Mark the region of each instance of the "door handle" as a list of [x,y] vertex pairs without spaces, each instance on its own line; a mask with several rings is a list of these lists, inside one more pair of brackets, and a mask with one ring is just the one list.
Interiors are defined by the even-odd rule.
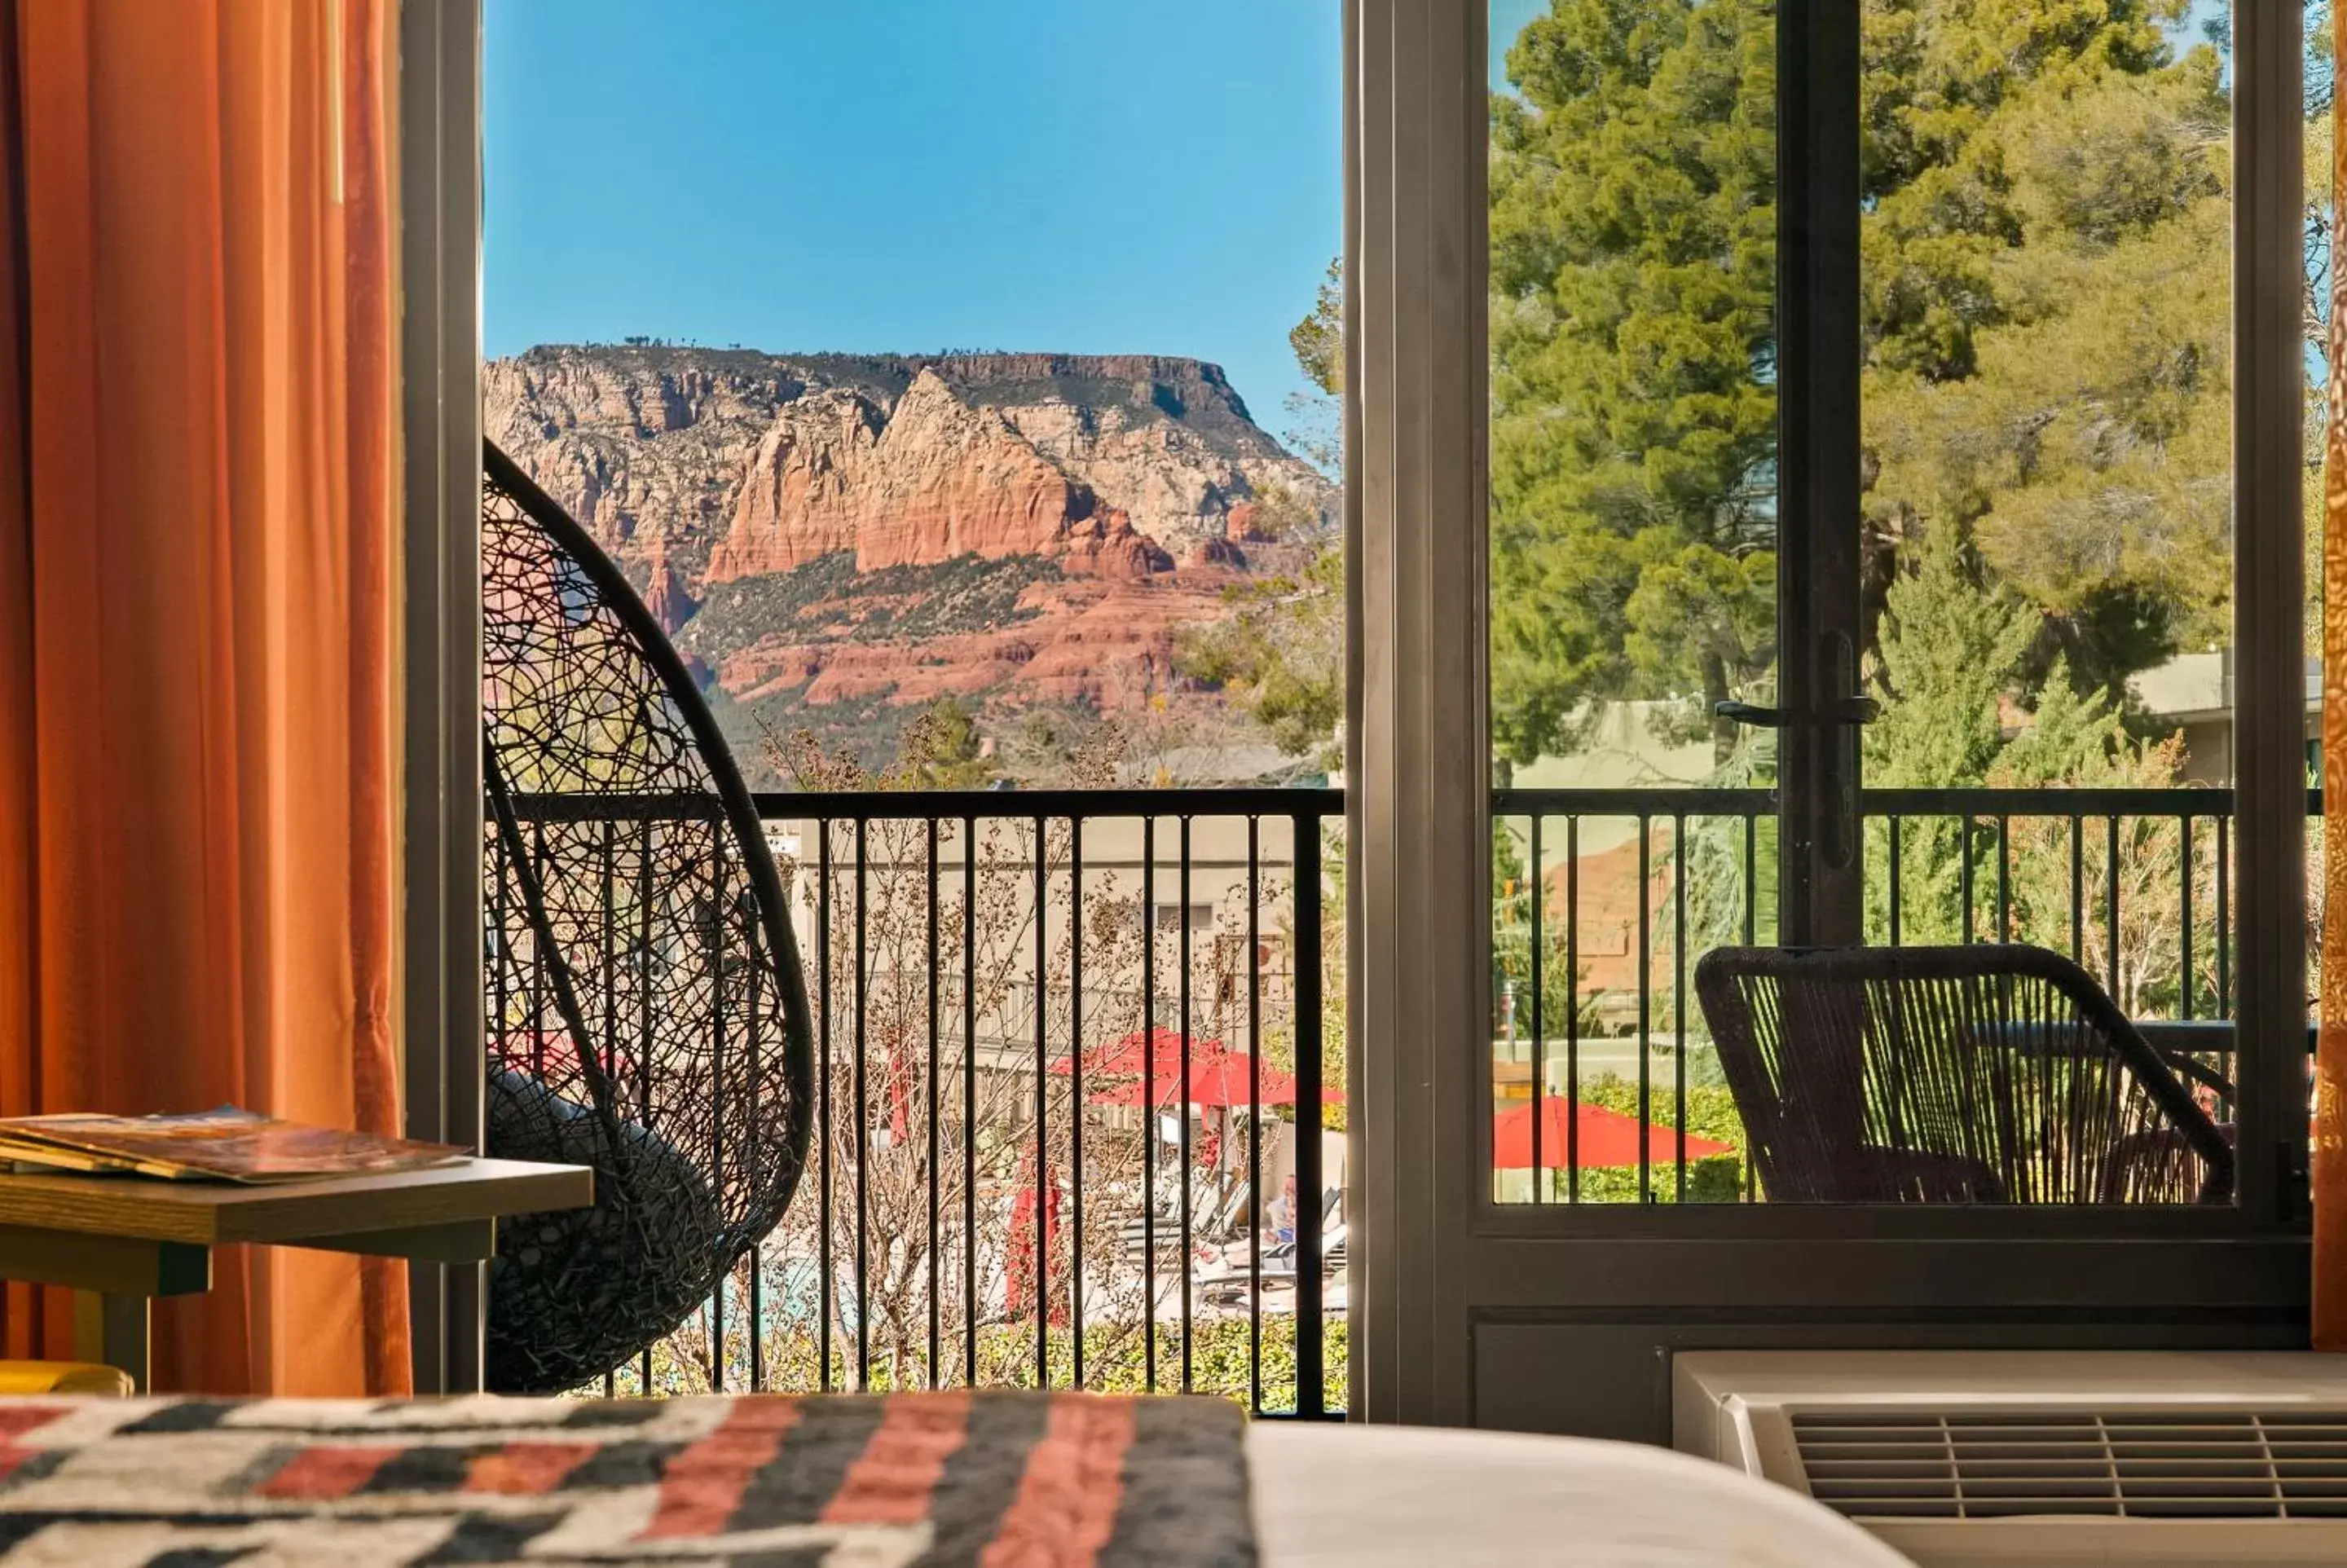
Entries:
[[[1713,711],[1717,716],[1747,726],[1763,728],[1782,728],[1791,722],[1790,716],[1781,709],[1731,701],[1715,703]],[[1828,723],[1855,725],[1868,724],[1880,717],[1880,704],[1875,699],[1852,695],[1822,704],[1821,718]]]
[[1713,711],[1716,716],[1744,726],[1760,728],[1781,728],[1787,723],[1786,718],[1778,709],[1731,701],[1716,702]]
[[1870,724],[1881,716],[1880,703],[1872,698],[1853,695],[1839,699],[1825,705],[1824,717],[1830,722],[1851,725]]

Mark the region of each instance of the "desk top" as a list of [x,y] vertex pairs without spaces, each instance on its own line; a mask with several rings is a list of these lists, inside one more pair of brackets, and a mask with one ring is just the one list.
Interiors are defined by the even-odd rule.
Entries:
[[294,1243],[305,1238],[437,1225],[528,1213],[590,1207],[595,1175],[591,1167],[470,1158],[429,1169],[256,1185],[65,1173],[0,1173],[0,1225],[210,1245],[241,1243]]

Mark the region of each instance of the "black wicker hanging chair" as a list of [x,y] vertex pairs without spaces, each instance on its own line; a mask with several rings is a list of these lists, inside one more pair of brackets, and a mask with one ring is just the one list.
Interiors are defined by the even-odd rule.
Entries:
[[486,446],[482,518],[486,812],[487,1151],[493,1156],[591,1164],[598,1172],[594,1208],[506,1221],[490,1267],[486,1382],[496,1392],[555,1392],[577,1387],[623,1365],[674,1329],[784,1213],[806,1159],[812,1086],[810,1013],[779,879],[749,794],[701,696],[638,595],[589,537],[492,445]]

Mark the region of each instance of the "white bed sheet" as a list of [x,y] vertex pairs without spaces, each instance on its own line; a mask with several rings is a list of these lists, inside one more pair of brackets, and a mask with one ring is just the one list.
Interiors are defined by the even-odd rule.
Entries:
[[1549,1563],[1600,1568],[1912,1568],[1911,1562],[1842,1517],[1794,1492],[1702,1460],[1645,1445],[1467,1430],[1256,1422],[1246,1436],[1261,1557],[1265,1568],[1532,1568]]

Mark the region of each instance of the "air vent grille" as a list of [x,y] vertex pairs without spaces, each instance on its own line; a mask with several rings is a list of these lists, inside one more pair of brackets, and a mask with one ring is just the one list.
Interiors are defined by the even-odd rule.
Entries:
[[1793,1433],[1813,1496],[1853,1519],[1973,1519],[2051,1515],[2130,1518],[2347,1519],[2347,1408],[2277,1409],[1858,1410],[1847,1409],[1793,1413]]

